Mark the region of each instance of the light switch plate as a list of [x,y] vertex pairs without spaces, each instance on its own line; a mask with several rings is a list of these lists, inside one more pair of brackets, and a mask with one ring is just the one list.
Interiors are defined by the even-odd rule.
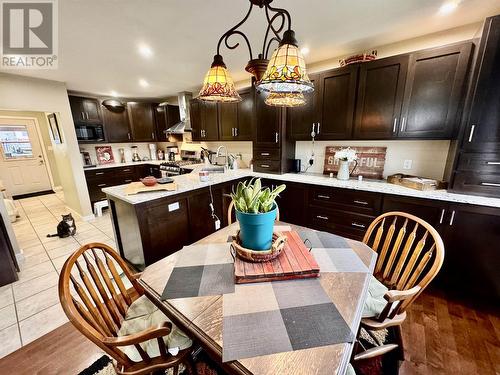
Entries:
[[218,218],[215,222],[215,230],[219,230],[221,226],[221,223],[219,219]]
[[403,167],[403,169],[407,169],[407,170],[412,168],[412,160],[410,159],[406,159],[408,160],[404,160]]

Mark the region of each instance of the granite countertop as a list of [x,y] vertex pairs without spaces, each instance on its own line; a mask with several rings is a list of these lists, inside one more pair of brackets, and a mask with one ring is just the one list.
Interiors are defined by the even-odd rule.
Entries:
[[162,163],[167,162],[164,160],[151,160],[147,161],[131,162],[121,163],[117,163],[100,165],[98,164],[94,167],[92,167],[84,168],[84,172],[86,170],[93,170],[104,169],[122,167],[132,166],[139,165],[159,165]]
[[226,171],[225,173],[210,173],[210,182],[200,182],[197,171],[202,168],[202,164],[188,166],[194,169],[192,173],[173,177],[177,185],[177,191],[171,192],[156,192],[142,193],[127,196],[124,192],[126,185],[122,185],[105,188],[102,191],[109,195],[132,204],[137,204],[152,200],[171,196],[211,185],[227,182],[244,177],[260,177],[268,179],[334,187],[347,189],[381,193],[451,202],[479,205],[500,208],[500,199],[478,196],[450,193],[445,190],[423,191],[416,190],[388,183],[384,180],[373,180],[365,179],[361,181],[354,179],[343,181],[320,174],[312,173],[301,173],[299,174],[289,173],[281,175],[253,172],[249,169],[233,170]]

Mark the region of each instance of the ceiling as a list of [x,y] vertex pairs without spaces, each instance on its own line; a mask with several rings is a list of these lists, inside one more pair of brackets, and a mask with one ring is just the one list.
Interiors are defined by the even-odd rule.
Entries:
[[[161,0],[59,0],[59,66],[58,70],[22,71],[14,73],[66,82],[68,89],[103,95],[111,95],[112,91],[123,97],[167,97],[184,90],[195,90],[199,87],[215,53],[217,41],[224,32],[242,19],[249,6],[248,0],[191,0],[187,1]],[[442,15],[437,12],[445,0],[372,0],[368,1],[338,0],[274,0],[274,7],[286,7],[292,15],[292,25],[301,46],[307,46],[311,51],[306,57],[307,63],[320,61],[333,57],[480,21],[487,16],[500,13],[500,0],[463,0],[453,13]],[[242,45],[233,51],[222,48],[222,53],[235,81],[249,79],[244,67],[249,59],[247,49]],[[249,20],[242,28],[249,38],[255,51],[260,50],[266,25],[264,11],[255,7]],[[142,43],[152,49],[152,56],[145,58],[137,52]],[[143,88],[139,83],[140,79],[148,81],[149,86]]]

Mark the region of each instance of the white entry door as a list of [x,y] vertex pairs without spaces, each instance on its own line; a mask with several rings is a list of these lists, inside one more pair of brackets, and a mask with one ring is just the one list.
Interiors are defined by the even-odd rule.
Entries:
[[0,178],[9,195],[17,195],[34,193],[52,189],[49,176],[44,158],[36,124],[34,120],[30,119],[21,119],[0,117]]

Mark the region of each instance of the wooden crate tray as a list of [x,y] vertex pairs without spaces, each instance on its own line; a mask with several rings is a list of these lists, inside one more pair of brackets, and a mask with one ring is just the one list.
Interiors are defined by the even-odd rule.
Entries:
[[259,263],[255,263],[247,262],[237,257],[234,264],[235,272],[235,283],[237,284],[274,281],[318,277],[320,270],[317,263],[307,247],[305,246],[297,233],[293,231],[281,232],[288,237],[283,249],[278,257],[270,261]]
[[126,195],[132,195],[145,192],[164,191],[176,191],[177,187],[176,183],[158,184],[151,186],[146,186],[141,182],[131,182],[125,189]]

